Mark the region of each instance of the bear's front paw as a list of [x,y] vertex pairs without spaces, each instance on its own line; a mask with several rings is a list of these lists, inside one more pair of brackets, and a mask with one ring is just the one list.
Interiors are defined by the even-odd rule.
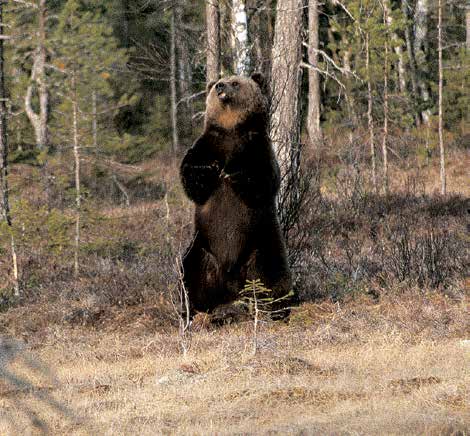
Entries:
[[250,179],[245,177],[247,176],[241,171],[236,172],[228,173],[223,170],[222,169],[221,175],[224,179],[235,185],[238,185],[245,182],[249,182]]

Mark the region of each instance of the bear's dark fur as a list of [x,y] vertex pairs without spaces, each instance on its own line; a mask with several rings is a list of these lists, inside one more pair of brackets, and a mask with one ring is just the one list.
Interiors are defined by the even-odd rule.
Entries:
[[286,252],[276,213],[275,198],[280,185],[279,169],[267,131],[268,114],[266,98],[263,91],[262,75],[256,74],[250,78],[233,76],[208,84],[204,133],[199,137],[183,159],[180,170],[183,187],[187,195],[195,204],[195,230],[193,241],[183,258],[184,280],[189,296],[191,311],[209,311],[220,305],[234,301],[247,280],[259,279],[278,297],[286,295],[291,289],[291,279],[286,257]]

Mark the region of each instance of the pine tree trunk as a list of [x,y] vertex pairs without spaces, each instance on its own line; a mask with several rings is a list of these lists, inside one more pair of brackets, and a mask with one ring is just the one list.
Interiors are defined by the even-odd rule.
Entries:
[[172,131],[172,144],[173,152],[177,153],[179,144],[178,119],[177,102],[176,79],[176,37],[175,14],[175,9],[172,7],[170,21],[171,19],[170,30],[170,85],[171,93],[170,97],[171,101],[171,109]]
[[302,40],[301,36],[303,4],[302,0],[278,0],[277,5],[274,39],[272,53],[270,134],[279,163],[281,172],[281,187],[279,195],[280,212],[282,222],[283,204],[287,208],[296,189],[300,156],[300,119],[299,94],[301,71],[299,67],[301,60],[301,48]]
[[[46,82],[45,66],[46,62],[46,0],[40,0],[38,10],[39,27],[38,32],[38,44],[34,54],[34,58],[30,81],[25,98],[25,111],[27,116],[33,127],[35,134],[36,144],[38,148],[42,148],[47,147],[48,143],[49,92]],[[39,114],[34,111],[32,102],[35,86],[39,96]]]
[[7,226],[10,232],[10,237],[12,261],[13,273],[14,293],[17,298],[20,294],[17,259],[15,241],[12,229],[12,222],[9,203],[8,170],[8,148],[7,125],[7,114],[5,84],[4,61],[4,41],[3,36],[4,32],[3,9],[3,0],[0,3],[0,218]]
[[[309,82],[308,111],[307,128],[311,144],[317,147],[321,144],[322,136],[320,125],[320,80],[318,71],[314,69],[310,68],[308,72]],[[317,68],[318,66],[319,31],[318,10],[318,0],[309,0],[309,17],[308,26],[309,30],[308,59],[310,65]]]
[[443,72],[442,49],[442,24],[443,4],[443,0],[438,0],[438,68],[439,72],[438,85],[438,131],[440,155],[440,169],[441,191],[442,196],[446,195],[446,182],[445,159],[445,151],[443,135]]
[[[423,103],[427,104],[429,102],[430,98],[428,87],[424,78],[427,74],[427,68],[426,55],[428,44],[428,30],[429,8],[429,0],[417,0],[415,8],[414,21],[414,56],[417,68],[417,83]],[[429,124],[430,117],[431,113],[429,109],[426,109],[421,112],[422,119],[425,124]]]
[[250,72],[250,66],[251,62],[250,55],[250,50],[248,32],[248,23],[245,0],[232,0],[232,44],[234,56],[234,72],[238,75],[248,75]]
[[370,58],[369,39],[369,35],[367,32],[365,41],[366,47],[365,46],[366,54],[366,74],[367,78],[368,98],[368,108],[367,115],[368,121],[369,139],[370,145],[371,167],[372,184],[373,186],[374,192],[378,192],[377,182],[376,167],[375,139],[374,134],[374,129],[372,113],[373,105],[372,88],[371,84],[370,71]]
[[271,62],[272,40],[272,35],[273,31],[271,21],[271,16],[272,0],[263,0],[263,1],[256,13],[255,19],[249,20],[250,27],[249,32],[250,38],[252,38],[254,51],[254,58],[252,67],[256,71],[262,72],[268,81],[271,73]]
[[74,273],[75,277],[79,277],[79,260],[80,238],[81,214],[81,194],[80,171],[80,153],[78,133],[78,104],[77,87],[75,73],[74,71],[72,74],[72,82],[71,82],[73,98],[72,103],[73,126],[72,127],[74,160],[75,168],[75,185],[76,195],[75,199],[76,207],[75,234],[74,257]]
[[[388,141],[388,114],[389,102],[388,77],[389,49],[388,32],[385,36],[384,51],[384,93],[383,114],[384,118],[383,125],[383,139],[382,144],[383,166],[383,192],[387,195],[389,191],[388,166],[388,151],[387,147]],[[384,24],[386,24],[388,20],[387,8],[384,8]]]
[[207,0],[206,7],[207,42],[207,49],[206,60],[207,64],[206,81],[208,82],[218,80],[220,73],[221,66],[220,61],[220,17],[219,0]]

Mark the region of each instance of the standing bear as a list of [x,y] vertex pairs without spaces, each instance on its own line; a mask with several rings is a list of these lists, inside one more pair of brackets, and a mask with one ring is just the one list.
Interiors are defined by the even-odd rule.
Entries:
[[251,78],[233,76],[208,84],[204,132],[187,152],[181,164],[180,173],[183,186],[188,197],[195,203],[194,234],[192,242],[183,259],[184,283],[188,292],[191,311],[210,311],[222,304],[233,302],[248,280],[260,279],[266,287],[273,291],[272,296],[277,298],[288,294],[292,288],[290,272],[287,264],[286,251],[276,212],[276,197],[280,184],[280,173],[268,133],[268,110],[262,74],[253,74]]

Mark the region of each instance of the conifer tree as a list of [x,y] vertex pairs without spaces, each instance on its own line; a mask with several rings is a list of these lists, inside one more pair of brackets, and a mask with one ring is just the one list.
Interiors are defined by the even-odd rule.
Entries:
[[124,68],[127,58],[125,49],[118,49],[117,42],[112,36],[112,29],[104,23],[99,12],[86,10],[78,0],[68,0],[64,6],[59,16],[57,28],[51,37],[55,58],[56,93],[62,98],[55,116],[56,130],[61,132],[72,146],[74,159],[75,199],[76,210],[74,256],[74,272],[77,277],[79,273],[79,256],[82,204],[82,192],[80,180],[80,169],[82,156],[94,141],[94,136],[90,121],[92,115],[96,114],[96,99],[100,99],[104,104],[110,102],[113,96],[113,90],[110,83],[112,76]]

